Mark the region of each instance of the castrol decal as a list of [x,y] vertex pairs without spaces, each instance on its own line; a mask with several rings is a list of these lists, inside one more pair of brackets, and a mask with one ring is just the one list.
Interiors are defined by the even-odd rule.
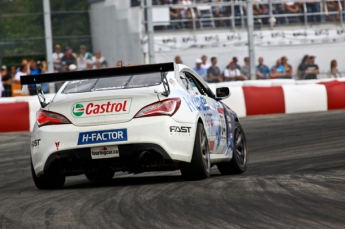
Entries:
[[103,100],[98,101],[84,102],[80,102],[76,103],[72,106],[71,111],[72,115],[77,118],[88,117],[96,116],[109,115],[114,115],[127,114],[129,113],[132,99],[131,98],[127,98],[125,99]]

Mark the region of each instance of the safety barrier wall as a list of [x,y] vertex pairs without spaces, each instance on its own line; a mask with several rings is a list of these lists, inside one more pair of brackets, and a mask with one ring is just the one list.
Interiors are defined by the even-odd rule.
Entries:
[[[310,80],[306,81],[284,80],[251,81],[231,82],[226,82],[215,84],[208,84],[213,91],[217,87],[230,87],[231,96],[223,101],[237,113],[239,117],[243,117],[252,115],[281,114],[324,111],[338,109],[345,109],[345,79],[337,80]],[[0,98],[0,132],[28,131],[32,129],[36,119],[36,113],[40,106],[37,96],[22,96],[24,97]],[[47,94],[46,97],[48,101],[53,98],[54,94]]]

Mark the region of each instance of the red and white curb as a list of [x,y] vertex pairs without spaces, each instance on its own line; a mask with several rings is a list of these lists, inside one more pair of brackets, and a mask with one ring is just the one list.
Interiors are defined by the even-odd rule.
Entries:
[[[243,117],[253,115],[278,114],[283,114],[324,111],[339,109],[345,109],[345,78],[340,81],[334,80],[326,80],[322,81],[318,80],[301,81],[287,80],[248,81],[242,82],[228,82],[216,84],[209,84],[210,88],[214,91],[216,87],[230,87],[231,96],[222,101],[235,111],[239,117]],[[36,113],[40,106],[37,96],[25,96],[27,97],[0,98],[0,132],[6,132],[27,131],[32,130],[34,124],[36,120]],[[54,94],[47,94],[46,97],[48,101],[53,98]]]

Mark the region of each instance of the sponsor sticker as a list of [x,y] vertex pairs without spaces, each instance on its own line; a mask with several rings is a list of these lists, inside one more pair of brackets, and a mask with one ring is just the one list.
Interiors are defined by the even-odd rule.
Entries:
[[72,106],[71,111],[72,115],[77,118],[88,117],[106,115],[129,114],[131,102],[132,98],[128,98],[126,99],[105,100],[86,102],[80,102],[76,103]]
[[58,150],[59,148],[60,142],[55,142],[56,149]]
[[79,133],[78,141],[77,145],[93,144],[111,142],[115,142],[126,141],[128,140],[127,135],[127,130],[125,127],[124,129],[120,129],[106,130],[99,131],[83,132]]
[[114,145],[116,146],[105,146],[95,147],[91,148],[91,158],[94,159],[99,159],[110,158],[119,157],[119,151],[118,146]]
[[174,132],[185,133],[190,133],[190,131],[191,127],[181,126],[182,127],[176,126],[170,126],[170,132]]

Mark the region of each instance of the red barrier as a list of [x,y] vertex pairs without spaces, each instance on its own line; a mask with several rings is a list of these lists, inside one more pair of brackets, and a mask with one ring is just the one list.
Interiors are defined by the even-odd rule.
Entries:
[[0,132],[6,132],[25,131],[29,131],[30,129],[29,110],[29,106],[27,102],[16,102],[12,103],[0,103]]
[[273,87],[264,87],[248,86],[244,86],[243,89],[245,100],[246,110],[246,114],[249,115],[272,114],[276,114],[285,113],[285,108],[284,95],[283,90],[281,86]]
[[328,82],[322,82],[318,83],[321,84],[325,85],[327,91],[328,109],[329,110],[340,109],[344,109],[345,107],[345,82],[340,82],[336,80]]

